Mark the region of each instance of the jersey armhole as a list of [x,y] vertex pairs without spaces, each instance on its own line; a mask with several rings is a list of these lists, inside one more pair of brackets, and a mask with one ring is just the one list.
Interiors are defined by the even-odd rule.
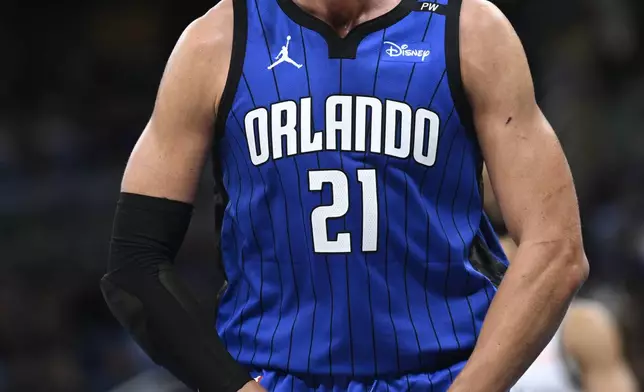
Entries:
[[216,140],[222,137],[230,110],[231,110],[240,80],[242,76],[244,65],[247,40],[248,28],[247,7],[246,0],[232,0],[233,4],[234,23],[233,30],[233,37],[230,63],[226,81],[218,108],[214,127]]
[[446,15],[445,48],[445,53],[449,87],[456,111],[466,132],[479,151],[479,158],[477,164],[477,172],[479,187],[479,192],[483,192],[483,160],[481,155],[473,118],[473,111],[468,98],[465,92],[462,76],[461,67],[460,42],[460,24],[462,4],[462,0],[449,0]]
[[[233,0],[233,37],[230,63],[227,78],[217,110],[214,126],[214,138],[211,150],[211,157],[213,177],[215,238],[214,242],[217,259],[215,263],[218,270],[223,276],[224,284],[227,279],[223,263],[220,245],[225,209],[230,200],[223,184],[223,174],[220,160],[215,152],[219,141],[224,137],[226,125],[243,72],[246,50],[248,30],[248,14],[246,0]],[[222,293],[226,287],[225,283],[217,297],[217,307]]]
[[446,63],[448,74],[448,81],[453,101],[457,112],[462,123],[466,128],[468,133],[475,137],[473,120],[472,109],[464,89],[462,78],[460,48],[460,21],[462,0],[450,0],[447,9],[446,23],[445,44]]

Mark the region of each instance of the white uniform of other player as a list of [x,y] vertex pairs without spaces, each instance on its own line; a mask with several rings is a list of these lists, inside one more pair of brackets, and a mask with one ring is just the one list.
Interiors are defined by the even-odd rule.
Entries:
[[510,392],[580,392],[580,389],[574,385],[574,379],[571,372],[574,368],[571,364],[570,359],[566,359],[562,339],[562,331],[561,327],[556,333],[553,338],[533,364],[513,388]]

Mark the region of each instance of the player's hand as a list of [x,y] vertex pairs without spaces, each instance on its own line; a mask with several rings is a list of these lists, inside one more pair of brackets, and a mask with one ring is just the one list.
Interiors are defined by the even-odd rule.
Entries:
[[239,392],[266,392],[266,391],[260,384],[255,381],[250,381],[242,387]]

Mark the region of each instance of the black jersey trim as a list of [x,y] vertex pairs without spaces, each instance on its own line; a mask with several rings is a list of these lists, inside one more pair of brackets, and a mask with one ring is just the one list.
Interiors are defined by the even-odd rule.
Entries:
[[448,15],[446,10],[447,6],[434,2],[437,0],[432,0],[430,1],[426,1],[410,2],[409,4],[412,10],[416,12],[429,12],[438,14],[443,15]]
[[318,32],[327,41],[329,58],[335,59],[339,58],[350,59],[355,59],[357,55],[357,49],[362,40],[368,35],[386,28],[393,25],[411,13],[415,7],[416,0],[401,0],[399,4],[388,12],[378,17],[358,25],[350,31],[346,37],[342,38],[337,33],[332,27],[323,21],[301,9],[293,0],[277,0],[280,7],[285,14],[297,24],[311,30]]
[[[446,15],[445,48],[446,63],[449,88],[458,116],[468,135],[479,151],[480,150],[473,117],[473,110],[464,88],[462,77],[460,49],[460,21],[462,4],[462,0],[450,0]],[[481,194],[483,189],[483,160],[480,156],[477,162],[477,177]]]
[[471,135],[476,141],[472,109],[463,85],[461,69],[460,46],[460,19],[462,0],[450,0],[446,14],[445,51],[448,74],[448,80],[452,98],[455,104],[457,112],[462,123]]
[[221,99],[219,104],[215,121],[215,137],[218,138],[222,137],[225,130],[225,126],[236,95],[239,83],[242,75],[245,59],[248,26],[247,9],[247,5],[245,0],[232,0],[234,17],[233,37],[231,55],[227,79],[223,90]]
[[237,91],[242,74],[245,58],[248,20],[247,15],[247,6],[245,0],[232,0],[234,20],[231,56],[227,78],[217,110],[214,126],[214,138],[212,159],[214,202],[215,224],[216,235],[215,245],[219,258],[217,266],[223,273],[220,250],[221,232],[225,207],[228,203],[229,199],[223,184],[223,175],[221,162],[214,152],[218,145],[218,141],[223,137],[226,125]]

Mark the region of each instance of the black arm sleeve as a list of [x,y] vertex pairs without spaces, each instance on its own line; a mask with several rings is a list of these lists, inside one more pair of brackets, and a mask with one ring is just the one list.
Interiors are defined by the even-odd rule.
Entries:
[[133,336],[137,342],[156,363],[164,367],[191,388],[203,392],[236,392],[251,380],[248,372],[230,356],[217,335],[213,326],[209,325],[196,300],[178,278],[171,264],[182,243],[191,218],[192,206],[180,202],[139,195],[123,193],[118,203],[110,248],[109,271],[101,280],[101,288],[109,308],[119,321]]

